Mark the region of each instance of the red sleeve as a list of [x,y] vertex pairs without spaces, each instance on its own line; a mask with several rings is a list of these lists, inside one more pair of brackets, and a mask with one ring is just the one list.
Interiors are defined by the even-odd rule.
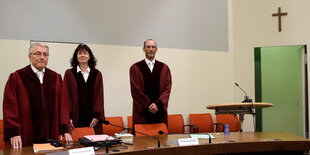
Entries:
[[59,130],[59,134],[63,135],[65,133],[71,133],[70,122],[69,112],[68,101],[68,97],[66,89],[63,81],[60,75],[56,76],[59,78],[56,80],[60,82],[61,92],[60,91],[61,100],[59,104],[59,119],[60,117],[59,124],[60,128]]
[[144,93],[144,82],[143,77],[140,71],[136,65],[132,65],[130,69],[130,77],[131,93],[133,100],[134,107],[137,112],[142,112],[146,110],[148,110],[149,105],[151,101],[150,100]]
[[64,92],[67,97],[68,110],[70,115],[70,118],[72,118],[72,110],[73,112],[72,108],[72,104],[69,93],[70,93],[70,89],[69,85],[71,80],[72,80],[72,77],[70,77],[70,72],[72,71],[68,70],[65,72],[64,78],[64,82],[65,92]]
[[96,78],[94,89],[94,100],[93,111],[94,117],[99,119],[103,121],[104,119],[105,121],[104,108],[104,95],[103,82],[102,75],[100,71],[98,71],[98,74]]
[[170,95],[172,84],[171,75],[169,67],[166,65],[165,65],[162,71],[160,82],[160,95],[159,99],[155,101],[155,103],[158,107],[162,107],[164,111],[167,111],[168,105],[168,103]]
[[9,78],[5,86],[3,102],[3,108],[4,132],[5,140],[8,141],[11,137],[19,135],[21,135],[21,123],[19,114],[20,114],[19,110],[18,99],[18,82],[17,80],[19,79],[17,73],[12,73]]

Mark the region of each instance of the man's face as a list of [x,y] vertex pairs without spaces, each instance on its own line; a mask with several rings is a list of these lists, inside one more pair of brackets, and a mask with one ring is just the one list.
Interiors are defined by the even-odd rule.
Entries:
[[148,40],[147,42],[146,40],[145,46],[144,44],[143,50],[145,53],[146,58],[152,61],[155,57],[156,51],[157,53],[157,49],[156,42],[153,40]]
[[49,52],[47,48],[42,46],[35,46],[32,48],[32,52],[29,55],[29,59],[33,66],[40,71],[47,66],[48,62]]

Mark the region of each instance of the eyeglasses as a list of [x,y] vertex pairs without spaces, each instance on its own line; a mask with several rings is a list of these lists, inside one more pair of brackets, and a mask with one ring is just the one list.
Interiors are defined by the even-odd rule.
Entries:
[[152,48],[154,49],[158,47],[156,46],[144,46],[144,47],[149,49]]
[[49,56],[49,53],[47,53],[35,52],[36,53],[31,53],[31,55],[33,55],[37,57],[42,57],[40,56],[47,57]]

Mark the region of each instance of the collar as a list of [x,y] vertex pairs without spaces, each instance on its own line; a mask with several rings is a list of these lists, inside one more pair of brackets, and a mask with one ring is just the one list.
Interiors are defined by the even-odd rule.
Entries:
[[[77,73],[81,71],[82,72],[78,64],[77,66]],[[89,66],[88,66],[85,72],[88,72],[89,74],[90,70]]]
[[146,64],[150,64],[150,62],[153,66],[155,63],[155,59],[152,60],[154,61],[151,61],[147,59],[145,59]]
[[[35,74],[36,73],[39,71],[39,70],[35,68],[32,64],[31,62],[31,68]],[[45,72],[45,68],[42,69],[43,75]]]

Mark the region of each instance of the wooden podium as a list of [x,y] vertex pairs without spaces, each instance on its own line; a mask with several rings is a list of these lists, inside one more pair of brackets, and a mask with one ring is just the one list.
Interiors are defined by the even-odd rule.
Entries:
[[271,107],[274,105],[270,103],[260,103],[246,102],[244,103],[233,103],[221,104],[211,105],[207,106],[207,109],[213,109],[215,110],[215,114],[234,114],[234,115],[238,114],[239,116],[240,132],[244,131],[243,130],[243,125],[244,115],[246,114],[250,114],[255,115],[254,109],[257,108],[264,108]]

